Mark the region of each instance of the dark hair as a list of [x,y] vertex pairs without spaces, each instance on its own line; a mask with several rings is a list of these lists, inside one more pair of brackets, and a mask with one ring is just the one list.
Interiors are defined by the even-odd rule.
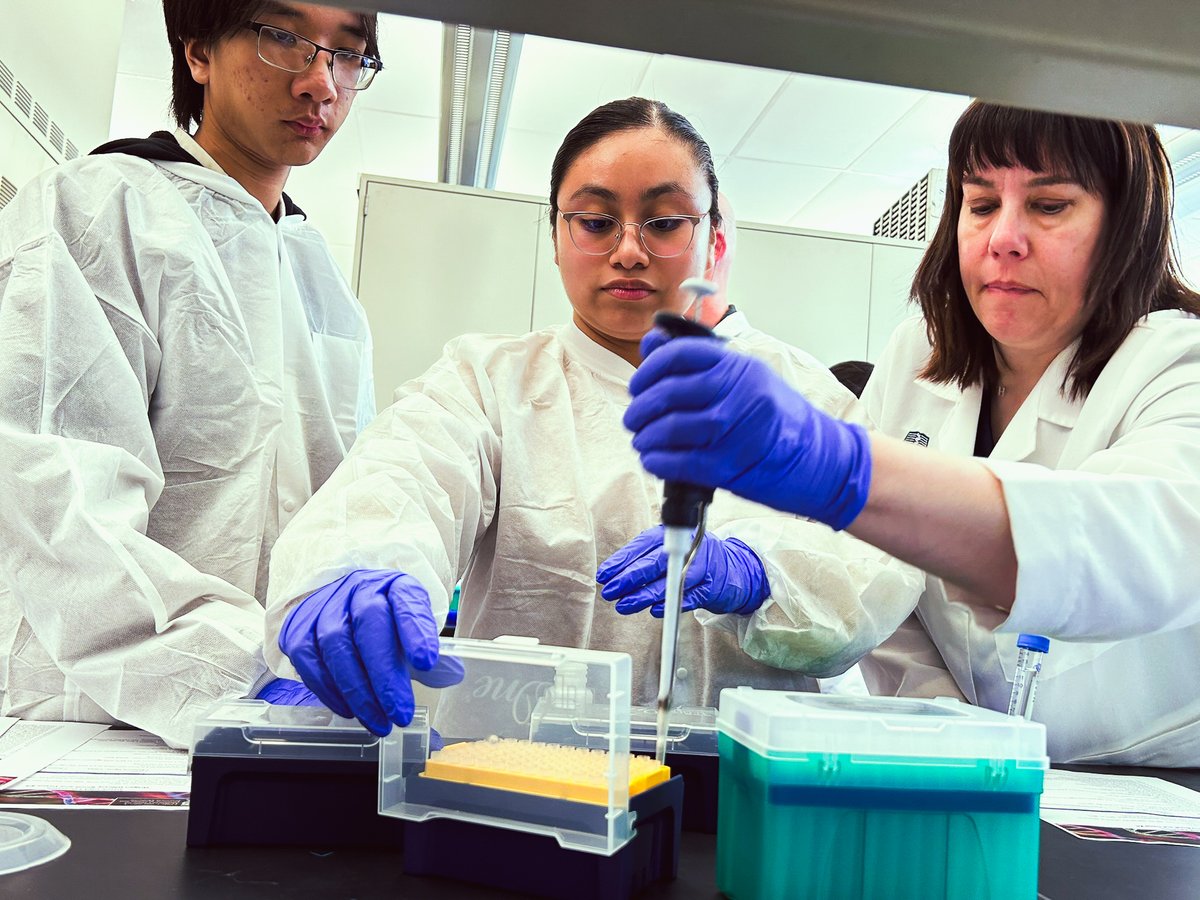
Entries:
[[869,362],[857,360],[850,360],[837,363],[830,366],[830,370],[840,383],[852,392],[856,397],[860,397],[875,366]]
[[709,217],[712,228],[716,229],[721,222],[718,200],[718,183],[711,151],[707,143],[687,119],[661,102],[638,97],[612,101],[596,108],[576,124],[567,134],[557,152],[552,165],[549,196],[551,232],[553,233],[558,215],[557,194],[569,168],[582,153],[610,134],[636,129],[659,127],[688,146],[710,189],[711,199]]
[[974,100],[959,118],[950,137],[945,203],[937,230],[917,270],[910,297],[920,303],[933,352],[921,376],[937,383],[956,382],[961,389],[975,384],[992,385],[999,379],[993,341],[971,309],[961,281],[956,229],[963,202],[963,176],[991,167],[1017,167],[1069,177],[1105,202],[1105,216],[1085,294],[1085,324],[1061,389],[1075,399],[1085,397],[1116,350],[1139,320],[1154,310],[1177,309],[1200,314],[1200,296],[1184,284],[1179,274],[1171,230],[1172,178],[1169,160],[1153,126],[1003,107]]
[[[179,127],[190,128],[191,121],[199,124],[202,118],[204,91],[202,86],[193,80],[184,49],[185,41],[196,40],[210,48],[256,19],[273,5],[269,0],[162,0],[167,34],[173,57],[171,113]],[[379,57],[377,13],[361,13],[361,25],[367,36],[365,55]]]

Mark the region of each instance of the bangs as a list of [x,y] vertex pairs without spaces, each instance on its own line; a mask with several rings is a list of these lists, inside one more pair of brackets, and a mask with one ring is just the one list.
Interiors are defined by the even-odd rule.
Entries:
[[1085,319],[1060,389],[1073,402],[1085,398],[1137,323],[1153,311],[1178,309],[1200,317],[1200,295],[1181,279],[1173,243],[1171,165],[1154,125],[1031,111],[992,105],[975,100],[962,113],[950,136],[943,214],[914,277],[910,297],[920,305],[932,350],[918,377],[940,384],[995,386],[999,377],[995,342],[974,312],[963,284],[957,234],[964,207],[963,178],[980,179],[992,168],[1020,168],[1056,179],[1068,179],[1103,201],[1103,218],[1085,288]]
[[961,117],[951,136],[949,155],[952,177],[960,187],[964,175],[973,175],[990,168],[1021,168],[1074,181],[1090,193],[1101,196],[1106,193],[1103,172],[1108,169],[1101,157],[1109,142],[1099,127],[1089,127],[1090,120],[1050,113],[980,104],[976,101]]

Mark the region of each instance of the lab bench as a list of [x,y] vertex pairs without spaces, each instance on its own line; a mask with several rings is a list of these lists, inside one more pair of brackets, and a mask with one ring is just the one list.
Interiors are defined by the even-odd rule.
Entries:
[[[446,880],[405,876],[400,870],[399,855],[385,850],[321,851],[286,848],[186,848],[187,815],[177,810],[36,809],[72,840],[72,848],[57,860],[0,879],[0,894],[9,899],[85,896],[124,898],[142,897],[221,898],[389,898],[457,900],[515,896]],[[1051,900],[1151,897],[1161,900],[1193,900],[1200,880],[1200,854],[1192,847],[1084,841],[1042,822],[1039,896]],[[711,834],[683,833],[678,879],[670,885],[654,886],[639,896],[649,898],[716,899],[716,838]],[[1084,771],[1157,776],[1200,791],[1200,769],[1178,770],[1081,766]],[[463,848],[463,866],[470,866],[470,848]]]

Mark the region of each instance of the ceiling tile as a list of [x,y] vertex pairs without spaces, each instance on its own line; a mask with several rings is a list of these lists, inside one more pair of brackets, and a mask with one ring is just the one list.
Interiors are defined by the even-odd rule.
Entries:
[[733,152],[765,107],[787,80],[787,73],[738,65],[668,56],[655,56],[636,91],[639,95],[661,101],[688,118],[709,144],[714,154],[727,154]]
[[947,164],[947,151],[950,134],[957,120],[971,100],[966,96],[930,93],[925,95],[853,162],[850,169],[859,173],[903,178],[915,183],[932,168],[945,168]]
[[729,200],[739,221],[773,224],[786,224],[794,214],[814,197],[839,174],[836,170],[730,157],[718,170],[718,178],[722,192]]
[[380,14],[379,19],[380,52],[385,68],[354,102],[360,108],[436,118],[440,115],[443,24],[437,21],[392,15]]
[[1164,125],[1157,125],[1156,127],[1159,133],[1161,141],[1166,145],[1168,145],[1177,138],[1192,131],[1193,130],[1176,126]]
[[808,75],[790,75],[787,85],[738,150],[738,156],[843,169],[847,168],[906,112],[920,100],[924,92],[903,88],[860,83]]
[[497,171],[496,189],[508,192],[533,195],[543,199],[548,196],[551,164],[563,137],[509,128],[506,134]]
[[635,94],[651,55],[646,53],[584,44],[526,35],[523,40],[508,122],[510,128],[554,135],[558,141],[582,118],[599,105]]
[[406,115],[359,108],[353,114],[358,120],[362,143],[362,157],[363,171],[372,174],[436,182],[439,176],[438,158],[439,120],[434,118]]
[[[1165,148],[1174,169],[1176,178],[1183,176],[1193,176],[1195,173],[1197,157],[1200,157],[1200,131],[1188,129],[1176,129],[1165,143]],[[1180,172],[1181,166],[1186,166],[1186,171]]]
[[871,235],[875,221],[887,209],[912,185],[908,180],[853,173],[841,173],[789,220],[788,224],[793,227],[847,233]]

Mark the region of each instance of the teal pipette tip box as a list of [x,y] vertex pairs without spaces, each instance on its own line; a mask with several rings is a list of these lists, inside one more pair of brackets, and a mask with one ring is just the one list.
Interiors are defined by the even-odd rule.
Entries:
[[1044,726],[946,698],[927,700],[818,695],[739,688],[722,691],[718,721],[719,756],[718,887],[732,900],[827,900],[831,898],[1024,898],[1036,898],[1039,836],[1039,803],[1047,764]]

